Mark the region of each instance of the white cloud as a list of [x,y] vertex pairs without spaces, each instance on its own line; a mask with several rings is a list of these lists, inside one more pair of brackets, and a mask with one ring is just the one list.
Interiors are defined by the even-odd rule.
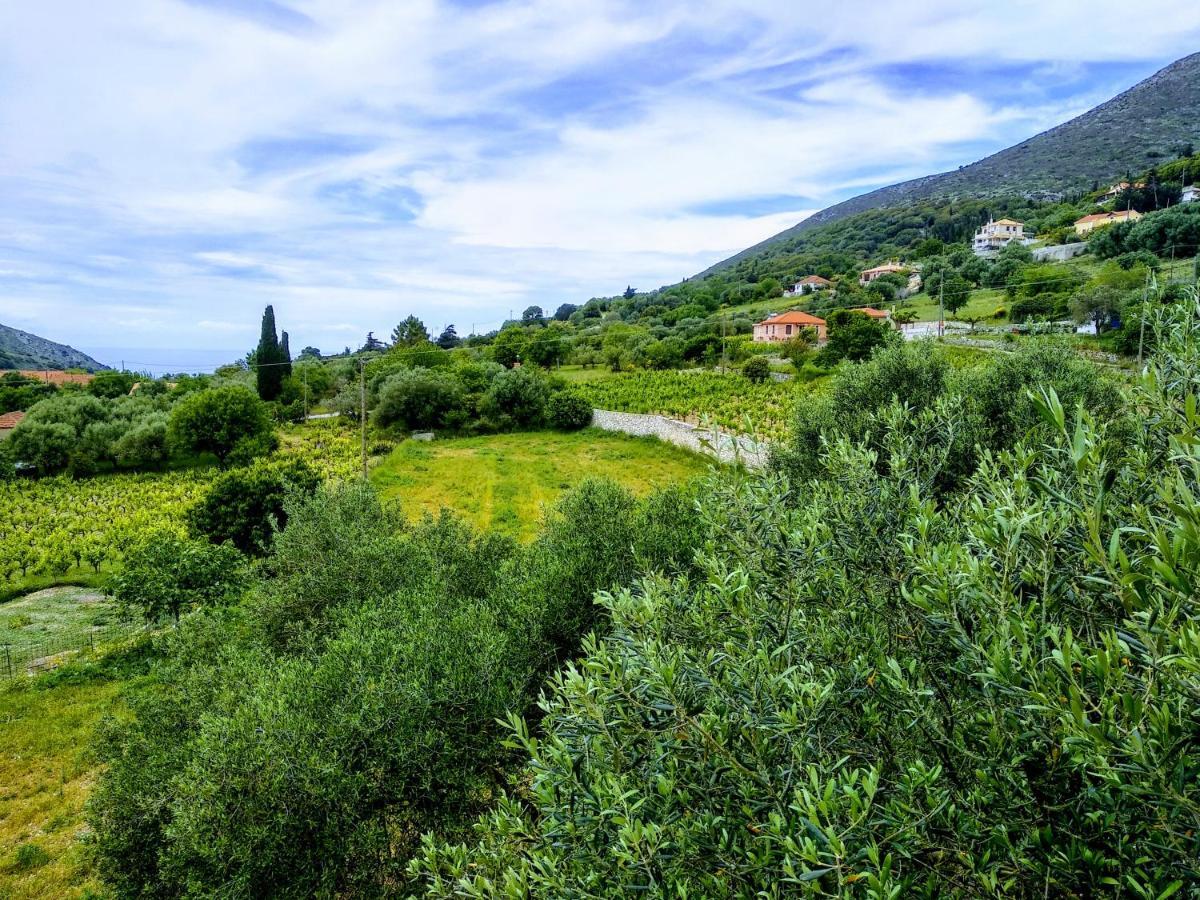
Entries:
[[[1137,11],[1138,40],[1130,42],[1128,4],[1095,0],[1082,17],[1076,4],[1023,0],[989,8],[948,2],[797,4],[756,0],[634,2],[630,0],[508,0],[474,9],[430,0],[294,0],[313,28],[278,28],[197,2],[126,0],[120,14],[83,0],[0,5],[0,193],[0,318],[62,340],[118,343],[127,329],[206,341],[206,335],[254,333],[261,305],[272,301],[297,346],[388,327],[411,310],[429,321],[503,317],[509,307],[580,300],[634,283],[644,288],[672,281],[768,236],[845,193],[957,164],[982,147],[1004,145],[1095,103],[1111,87],[1078,83],[1082,64],[1095,60],[1163,61],[1195,49],[1200,9],[1148,0]],[[953,84],[898,83],[879,67],[948,61],[981,71],[998,62],[1038,64],[1029,82],[1002,99],[986,77]],[[1041,94],[1045,81],[1072,87],[1067,93]]]

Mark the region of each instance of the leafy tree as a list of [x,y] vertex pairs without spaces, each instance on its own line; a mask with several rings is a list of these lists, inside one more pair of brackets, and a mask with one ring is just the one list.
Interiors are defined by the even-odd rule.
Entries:
[[757,384],[765,382],[770,376],[771,373],[770,366],[766,358],[762,356],[753,356],[744,363],[742,367],[742,373],[751,382]]
[[569,337],[567,327],[562,322],[553,321],[545,328],[531,335],[525,347],[525,360],[547,369],[561,363],[566,356],[569,348]]
[[516,325],[503,328],[491,343],[490,353],[493,360],[507,368],[511,368],[523,360],[529,339],[526,330]]
[[241,592],[246,582],[245,560],[239,552],[229,545],[216,546],[204,541],[186,539],[168,530],[145,535],[127,551],[121,570],[109,579],[108,589],[121,607],[139,612],[151,623],[170,617],[178,623],[183,612],[196,606],[229,602]]
[[307,358],[320,359],[322,355],[320,349],[310,345],[303,348],[300,355],[301,359]]
[[878,320],[855,310],[837,309],[827,317],[827,343],[817,356],[817,363],[827,367],[844,360],[859,361],[866,359],[877,349],[899,339],[899,335],[886,320]]
[[269,304],[265,309],[262,319],[260,340],[253,354],[253,363],[255,370],[257,391],[260,399],[268,402],[276,400],[280,393],[285,373],[284,361],[276,330],[276,325],[273,307]]
[[135,382],[135,376],[131,373],[112,370],[97,373],[93,379],[86,387],[87,392],[97,397],[108,399],[129,395]]
[[483,411],[501,424],[510,421],[521,428],[538,424],[544,420],[549,393],[549,388],[544,378],[532,371],[525,369],[509,369],[496,376],[483,400]]
[[414,315],[409,315],[392,330],[391,340],[394,347],[411,347],[430,342],[429,332],[423,322]]
[[1104,330],[1117,316],[1128,298],[1128,293],[1106,285],[1097,285],[1084,290],[1076,294],[1071,300],[1071,312],[1076,322],[1084,323],[1089,322],[1094,324],[1098,330]]
[[555,321],[567,321],[576,310],[580,309],[576,304],[566,303],[562,303],[557,309],[554,314]]
[[622,294],[623,299],[629,300],[636,296],[637,292],[632,286],[627,286],[627,287]]
[[[360,352],[380,352],[387,349],[387,345],[382,341],[375,337],[373,332],[368,332],[364,345],[360,348]],[[349,355],[349,348],[347,348],[347,355]]]
[[461,344],[461,340],[457,335],[454,324],[449,324],[443,330],[436,340],[437,346],[444,350],[450,350],[456,348]]
[[169,444],[188,452],[214,454],[223,467],[238,447],[256,452],[268,446],[273,433],[273,426],[266,406],[249,390],[238,384],[194,392],[180,400],[171,411],[167,432]]
[[938,295],[946,310],[952,315],[956,314],[969,301],[972,286],[967,280],[955,273],[946,277]]
[[229,470],[217,479],[198,503],[188,510],[185,518],[192,533],[215,544],[229,543],[246,555],[264,555],[270,548],[276,531],[287,525],[285,500],[293,493],[304,495],[313,493],[320,484],[320,478],[314,470],[301,460],[289,459],[283,461],[257,460],[247,467]]
[[77,442],[77,435],[74,429],[66,423],[31,421],[27,419],[16,427],[6,442],[6,451],[13,460],[36,466],[40,474],[52,474],[66,469],[70,463],[72,454]]
[[554,428],[565,431],[571,431],[586,427],[591,424],[593,417],[593,409],[591,403],[576,391],[564,390],[552,394],[547,404],[547,420]]
[[543,325],[545,317],[542,308],[536,305],[531,305],[524,310],[521,317],[521,323],[526,326],[531,325]]
[[415,368],[400,371],[384,380],[378,392],[378,401],[372,412],[372,422],[382,427],[397,425],[409,430],[418,430],[442,427],[451,413],[462,408],[463,401],[460,387],[456,380],[428,369]]

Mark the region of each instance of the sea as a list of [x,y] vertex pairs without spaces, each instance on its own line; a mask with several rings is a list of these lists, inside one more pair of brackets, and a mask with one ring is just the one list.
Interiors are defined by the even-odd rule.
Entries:
[[136,372],[147,372],[153,376],[184,373],[197,374],[211,373],[219,367],[244,358],[247,350],[223,349],[196,349],[168,348],[77,346],[78,349],[97,360],[113,368],[122,368]]

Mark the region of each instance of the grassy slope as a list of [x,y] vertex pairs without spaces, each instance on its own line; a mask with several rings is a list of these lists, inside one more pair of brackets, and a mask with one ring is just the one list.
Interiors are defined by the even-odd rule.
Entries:
[[78,837],[83,826],[83,808],[96,773],[96,762],[88,750],[96,724],[105,715],[119,710],[122,682],[102,680],[76,684],[62,679],[47,685],[39,683],[0,691],[0,899],[9,900],[77,897],[100,888]]
[[589,430],[574,433],[540,432],[497,435],[426,443],[407,441],[373,468],[371,477],[386,498],[399,500],[405,512],[412,518],[447,507],[480,528],[491,528],[526,541],[534,537],[545,505],[554,502],[563,491],[588,476],[609,476],[639,494],[705,472],[709,463],[703,458],[655,440],[635,438]]

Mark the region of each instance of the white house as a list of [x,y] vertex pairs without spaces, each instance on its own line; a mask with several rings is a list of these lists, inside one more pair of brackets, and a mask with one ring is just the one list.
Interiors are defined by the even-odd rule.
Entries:
[[974,236],[972,246],[975,254],[982,257],[992,255],[1015,240],[1021,243],[1028,242],[1023,223],[1009,219],[1002,219],[997,221],[990,220],[979,228]]
[[1181,194],[1181,202],[1185,203],[1192,202],[1196,202],[1200,201],[1200,185],[1193,184],[1183,187]]
[[833,284],[830,280],[824,278],[818,275],[808,275],[789,286],[785,290],[785,295],[801,295],[831,288]]

